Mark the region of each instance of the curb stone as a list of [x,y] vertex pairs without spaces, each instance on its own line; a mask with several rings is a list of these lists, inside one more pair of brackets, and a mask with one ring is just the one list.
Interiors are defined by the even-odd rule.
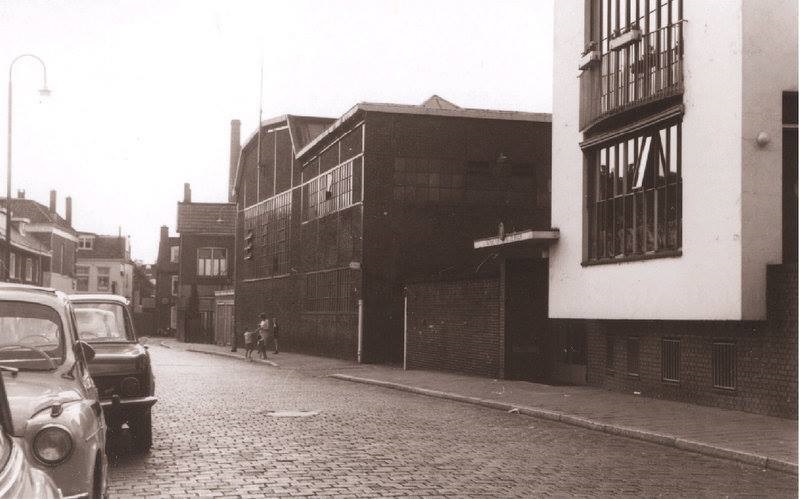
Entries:
[[[191,348],[187,348],[186,351],[188,352],[199,353],[224,357],[234,359],[245,360],[243,356],[219,352],[208,351],[204,350]],[[277,363],[267,360],[259,359],[253,359],[253,362],[256,362],[269,365],[273,367],[280,367]]]
[[484,399],[435,390],[426,389],[402,384],[341,374],[333,374],[328,376],[339,380],[372,385],[439,398],[477,405],[564,423],[610,434],[648,442],[718,458],[735,461],[777,471],[798,475],[798,464],[756,454],[731,449],[640,429],[619,426],[561,412],[526,406],[520,406],[488,399]]

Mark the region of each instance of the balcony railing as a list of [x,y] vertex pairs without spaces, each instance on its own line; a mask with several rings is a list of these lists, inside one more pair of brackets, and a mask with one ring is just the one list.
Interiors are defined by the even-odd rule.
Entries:
[[602,54],[599,61],[590,64],[585,68],[580,77],[581,104],[580,111],[580,129],[584,130],[605,118],[644,104],[683,93],[683,43],[682,32],[683,20],[638,37],[631,37],[630,43]]

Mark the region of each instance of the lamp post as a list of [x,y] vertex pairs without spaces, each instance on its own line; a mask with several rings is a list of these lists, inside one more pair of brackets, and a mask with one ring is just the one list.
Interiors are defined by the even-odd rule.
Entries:
[[47,96],[51,93],[47,86],[47,74],[46,67],[42,59],[35,55],[31,54],[22,54],[13,59],[9,67],[8,90],[8,101],[7,105],[8,112],[7,135],[7,167],[6,214],[5,218],[6,224],[6,235],[5,239],[6,245],[4,280],[9,282],[10,278],[10,257],[12,249],[11,232],[11,189],[12,179],[11,175],[12,169],[12,83],[13,69],[16,62],[24,58],[32,58],[36,60],[41,64],[43,72],[43,85],[39,92],[41,96]]

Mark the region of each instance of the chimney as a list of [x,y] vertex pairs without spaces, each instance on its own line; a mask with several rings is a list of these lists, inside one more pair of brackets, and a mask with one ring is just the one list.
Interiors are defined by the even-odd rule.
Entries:
[[67,196],[65,200],[65,218],[67,225],[72,226],[72,201],[71,196]]
[[17,196],[20,199],[25,199],[25,190],[23,189],[19,190],[18,189]]
[[228,199],[230,203],[234,201],[232,193],[234,185],[237,165],[238,163],[241,151],[240,130],[240,120],[235,119],[231,121],[230,150],[229,181]]
[[183,202],[186,203],[191,203],[191,191],[190,184],[188,183],[184,183],[184,197]]
[[50,199],[49,208],[52,213],[56,213],[56,194],[57,196],[56,190],[51,190],[50,193]]
[[167,239],[168,241],[169,231],[168,226],[163,225],[165,226],[161,226],[160,231],[160,241],[166,244]]

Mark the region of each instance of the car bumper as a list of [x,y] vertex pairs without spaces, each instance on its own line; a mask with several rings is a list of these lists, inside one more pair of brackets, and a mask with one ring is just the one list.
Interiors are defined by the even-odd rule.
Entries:
[[101,405],[104,411],[121,409],[122,410],[126,410],[147,409],[153,406],[157,402],[157,398],[153,396],[126,398],[122,398],[118,396],[115,396],[110,399],[101,400]]

